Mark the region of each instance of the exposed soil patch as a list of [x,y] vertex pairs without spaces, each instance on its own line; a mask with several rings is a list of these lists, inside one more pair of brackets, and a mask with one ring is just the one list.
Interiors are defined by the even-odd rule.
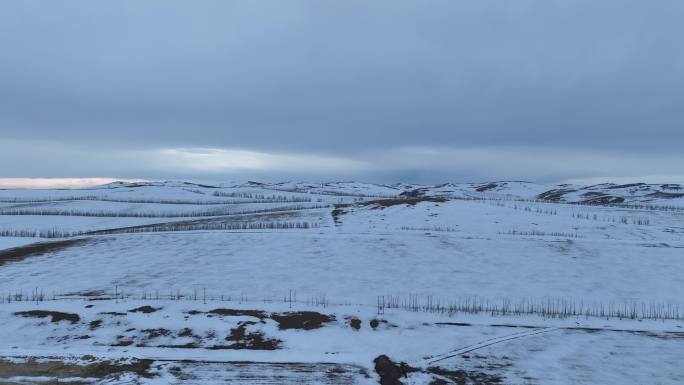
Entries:
[[645,183],[633,183],[629,184],[625,184],[612,186],[608,187],[608,189],[621,189],[625,188],[636,187],[645,185]]
[[405,191],[399,194],[400,196],[405,197],[412,198],[421,197],[425,195],[425,193],[429,190],[426,188],[418,188],[411,190]]
[[568,327],[562,329],[566,330],[575,331],[580,331],[588,333],[610,332],[625,333],[647,337],[662,339],[684,339],[684,332],[664,331],[658,332],[643,330],[614,329],[582,327]]
[[360,378],[369,378],[368,374],[364,368],[346,364],[324,363],[277,363],[255,362],[224,362],[190,361],[176,361],[169,370],[178,381],[170,381],[174,383],[190,383],[197,384],[204,383],[191,375],[201,367],[203,372],[212,374],[210,383],[223,384],[264,384],[283,385],[287,384],[345,385],[351,385],[358,384]]
[[102,325],[103,320],[94,320],[89,323],[90,330],[94,330],[98,328]]
[[120,316],[125,316],[129,315],[127,313],[117,312],[101,312],[97,314],[103,315]]
[[125,373],[126,372],[137,374],[143,377],[150,378],[149,370],[152,363],[152,360],[139,360],[123,363],[124,362],[106,361],[93,363],[85,365],[71,364],[65,363],[61,361],[43,361],[39,362],[32,360],[22,363],[13,362],[0,359],[0,373],[5,377],[14,377],[18,376],[31,377],[46,377],[55,379],[79,377],[84,378],[96,378],[101,379]]
[[258,310],[248,310],[232,309],[219,308],[208,311],[207,314],[213,314],[223,316],[248,316],[257,318],[261,319],[268,318],[268,316],[265,312]]
[[414,206],[421,202],[426,202],[443,203],[448,201],[448,199],[444,197],[416,197],[414,198],[402,198],[404,199],[397,198],[383,199],[367,201],[361,204],[368,206],[369,205],[376,206],[382,208],[389,207],[397,205],[409,205]]
[[435,324],[437,325],[441,325],[456,326],[461,326],[465,327],[472,326],[472,324],[468,323],[450,322],[439,322]]
[[282,341],[275,339],[266,338],[262,333],[256,332],[248,333],[246,330],[247,326],[257,324],[254,322],[247,321],[245,322],[240,322],[236,328],[231,329],[231,334],[226,337],[226,341],[232,341],[232,344],[223,346],[216,346],[212,349],[230,349],[267,350],[274,350],[278,349]]
[[255,322],[251,322],[247,321],[248,322],[239,322],[237,327],[232,329],[231,330],[231,334],[226,337],[226,340],[231,341],[240,341],[244,339],[246,334],[246,328],[247,326],[256,324]]
[[375,369],[379,376],[381,385],[404,385],[400,380],[402,377],[407,378],[408,373],[421,371],[420,369],[414,368],[408,365],[404,362],[397,364],[392,361],[385,355],[381,355],[374,359]]
[[494,189],[498,187],[498,184],[496,183],[487,183],[489,184],[482,185],[476,188],[475,190],[478,192],[484,192],[489,190]]
[[577,191],[574,189],[554,189],[542,193],[537,196],[538,199],[553,202],[558,202],[562,199],[565,194],[571,193]]
[[293,209],[285,209],[281,212],[277,211],[266,213],[239,213],[213,216],[203,219],[197,219],[156,223],[143,225],[131,226],[101,230],[89,231],[83,235],[102,235],[128,233],[158,232],[179,231],[210,230],[218,230],[235,229],[230,225],[235,225],[239,229],[241,224],[245,224],[263,222],[275,222],[281,220],[291,220],[293,217],[292,211],[297,211]]
[[360,320],[357,318],[351,318],[349,321],[350,326],[354,329],[356,330],[360,330],[361,326],[361,320]]
[[110,346],[119,347],[124,347],[132,345],[135,342],[131,340],[121,340],[116,343]]
[[208,347],[207,349],[214,350],[274,350],[279,349],[281,341],[276,339],[265,339],[261,333],[251,333],[249,336],[250,338],[246,340],[237,342],[227,345],[216,345]]
[[147,333],[147,338],[149,339],[153,339],[162,336],[167,336],[171,335],[172,332],[170,330],[163,328],[159,328],[157,329],[143,329],[142,332]]
[[148,305],[146,305],[137,308],[128,310],[128,312],[138,313],[138,312],[146,314],[152,313],[157,311],[161,309],[162,308],[155,308]]
[[164,345],[159,345],[160,348],[169,348],[188,349],[196,349],[200,347],[196,343],[192,342],[184,344]]
[[32,310],[28,311],[17,312],[13,314],[16,316],[30,318],[42,318],[51,317],[51,322],[56,323],[65,320],[70,322],[74,324],[80,321],[80,318],[78,314],[70,313],[66,313],[53,311],[37,310]]
[[292,329],[297,329],[310,330],[322,327],[324,323],[327,323],[335,321],[335,317],[330,315],[326,315],[316,312],[305,311],[303,312],[291,312],[278,314],[274,314],[270,317],[278,323],[281,330]]
[[587,204],[606,205],[623,203],[626,200],[622,197],[606,195],[602,195],[604,196],[599,196],[584,200],[579,203]]
[[84,297],[102,297],[106,295],[106,292],[102,290],[86,290],[88,291],[83,291],[67,293],[63,296]]
[[609,195],[603,192],[597,192],[593,191],[595,192],[587,192],[582,194],[581,193],[582,197],[588,198],[592,198],[604,196],[605,196]]
[[8,263],[15,262],[34,256],[38,256],[63,250],[70,247],[78,246],[82,246],[91,241],[87,239],[70,239],[52,242],[41,242],[23,246],[7,249],[0,251],[0,266]]
[[399,366],[393,362],[385,355],[381,355],[374,359],[375,369],[376,373],[380,376],[380,385],[404,385],[400,380],[403,374]]
[[341,219],[340,217],[348,212],[347,208],[355,206],[357,207],[362,206],[371,206],[371,208],[377,208],[381,209],[387,207],[398,205],[409,205],[414,206],[421,202],[429,202],[442,203],[448,201],[448,199],[444,197],[437,197],[407,196],[402,193],[406,198],[391,198],[375,200],[371,200],[354,204],[336,204],[331,212],[332,218],[336,224],[341,224]]
[[333,209],[331,213],[333,219],[336,224],[340,224],[340,216],[346,213],[347,212],[343,209],[350,206],[350,204],[336,204]]
[[468,384],[477,385],[494,385],[502,383],[502,378],[498,376],[489,374],[483,372],[460,370],[448,370],[438,367],[431,367],[427,369],[427,372],[448,378],[459,385],[464,385]]
[[386,328],[395,328],[398,326],[396,325],[388,322],[387,320],[383,319],[374,319],[369,322],[370,325],[374,330],[381,326],[385,327]]
[[684,193],[679,193],[659,192],[655,192],[647,195],[650,197],[659,198],[669,199],[680,198],[684,197]]

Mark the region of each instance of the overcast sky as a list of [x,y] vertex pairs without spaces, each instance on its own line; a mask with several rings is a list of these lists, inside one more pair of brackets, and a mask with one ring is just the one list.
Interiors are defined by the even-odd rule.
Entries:
[[684,183],[684,1],[574,0],[314,1],[273,1],[5,0],[0,3],[0,173],[0,177],[97,177],[212,180],[261,179],[400,181],[429,183],[505,179],[557,182],[569,180],[637,180]]

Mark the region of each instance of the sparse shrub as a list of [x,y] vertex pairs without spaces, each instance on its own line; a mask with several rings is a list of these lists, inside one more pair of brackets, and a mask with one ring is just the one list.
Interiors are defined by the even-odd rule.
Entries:
[[670,320],[683,320],[684,316],[678,304],[669,303],[626,301],[619,303],[611,302],[607,303],[586,303],[576,300],[560,298],[522,298],[516,301],[509,298],[502,298],[495,300],[477,296],[461,297],[454,300],[445,300],[436,298],[432,296],[420,297],[415,295],[402,298],[398,296],[378,296],[378,311],[381,315],[385,310],[393,308],[417,312],[440,313],[450,315],[455,315],[459,313],[474,314],[487,313],[493,316],[519,315],[536,315],[546,318],[594,317],[599,318]]
[[401,226],[400,229],[403,230],[416,231],[437,232],[456,232],[457,230],[456,228],[448,227],[435,226],[431,227],[419,227]]
[[136,218],[180,218],[222,216],[231,215],[250,214],[300,210],[325,208],[330,206],[317,204],[307,205],[303,205],[293,205],[260,209],[238,210],[233,210],[232,207],[222,207],[205,210],[177,211],[147,211],[143,210],[135,212],[127,211],[94,210],[72,209],[44,208],[8,208],[0,209],[0,215],[16,216],[21,215],[64,216],[97,217]]
[[559,232],[546,232],[537,230],[527,231],[510,230],[504,233],[500,232],[498,234],[510,235],[531,236],[550,236],[572,238],[583,238],[583,236],[579,234],[575,233]]

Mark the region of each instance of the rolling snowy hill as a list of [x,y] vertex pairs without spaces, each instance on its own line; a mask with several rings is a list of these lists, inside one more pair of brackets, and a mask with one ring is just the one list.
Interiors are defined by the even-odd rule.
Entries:
[[682,185],[642,185],[549,186],[523,182],[462,183],[431,186],[400,184],[390,186],[351,182],[319,183],[275,183],[241,182],[207,185],[182,182],[116,183],[87,189],[0,190],[0,344],[0,381],[12,383],[61,379],[94,383],[238,383],[377,384],[390,371],[408,375],[394,380],[407,384],[681,383],[684,378],[680,360],[684,345],[684,285],[680,273],[684,267],[684,199]]

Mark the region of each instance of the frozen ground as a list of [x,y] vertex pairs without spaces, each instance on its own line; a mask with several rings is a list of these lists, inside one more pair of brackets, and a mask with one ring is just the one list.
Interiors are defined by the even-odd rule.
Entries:
[[[86,190],[0,190],[0,228],[7,236],[22,231],[45,236],[78,231],[80,242],[63,243],[61,238],[0,237],[0,359],[0,381],[15,383],[61,380],[102,383],[378,384],[384,372],[405,371],[408,376],[394,379],[404,384],[604,384],[681,383],[684,379],[680,356],[684,355],[684,278],[684,215],[680,185],[543,186],[518,182],[426,186],[408,185],[382,186],[353,183],[306,184],[302,183],[262,184],[250,182],[208,186],[172,182],[151,185],[117,184]],[[389,357],[389,364],[374,362],[381,354]]]

